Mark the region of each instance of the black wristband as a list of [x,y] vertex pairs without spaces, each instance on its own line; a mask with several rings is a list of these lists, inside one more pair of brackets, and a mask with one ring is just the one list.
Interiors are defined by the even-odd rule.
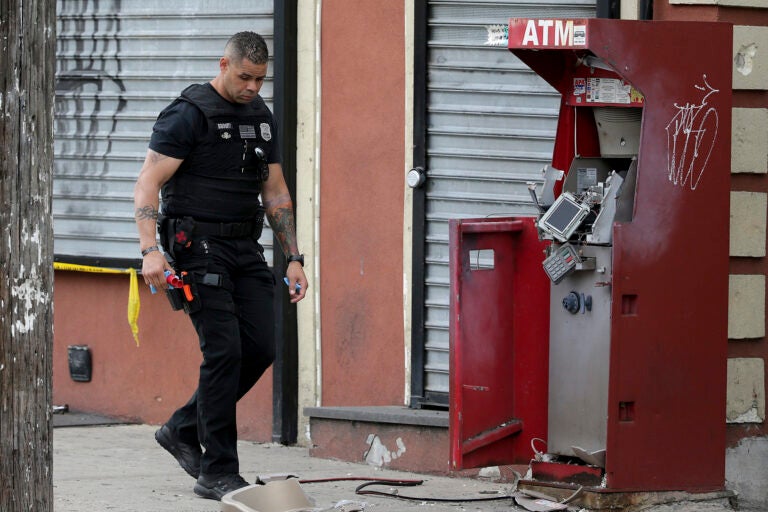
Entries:
[[302,267],[304,266],[304,255],[302,254],[292,254],[287,257],[287,263],[291,263],[291,262],[295,261],[299,262]]
[[152,252],[159,251],[159,249],[157,245],[153,245],[141,251],[141,253],[142,257],[143,257]]

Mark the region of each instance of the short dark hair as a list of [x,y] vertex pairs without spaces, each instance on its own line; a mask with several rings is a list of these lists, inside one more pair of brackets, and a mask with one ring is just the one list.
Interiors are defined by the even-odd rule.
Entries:
[[268,61],[269,53],[267,45],[263,37],[256,33],[248,31],[243,31],[235,34],[229,39],[225,47],[224,55],[239,63],[244,57],[255,64],[266,64]]

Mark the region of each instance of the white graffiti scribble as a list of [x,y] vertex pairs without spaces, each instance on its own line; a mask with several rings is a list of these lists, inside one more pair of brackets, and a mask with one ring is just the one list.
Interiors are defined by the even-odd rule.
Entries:
[[715,144],[718,130],[719,117],[716,109],[708,106],[707,100],[713,94],[720,92],[708,83],[706,73],[703,77],[703,84],[693,86],[704,93],[700,104],[685,103],[685,105],[673,104],[678,111],[666,127],[667,139],[668,178],[674,185],[683,187],[688,183],[692,191],[696,189],[703,174]]

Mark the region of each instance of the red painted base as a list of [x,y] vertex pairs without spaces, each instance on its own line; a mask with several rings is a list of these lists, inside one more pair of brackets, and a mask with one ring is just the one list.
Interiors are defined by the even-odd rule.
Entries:
[[602,482],[603,472],[602,468],[578,464],[570,464],[555,462],[532,461],[530,465],[532,478],[537,481],[573,484],[588,487],[599,487]]

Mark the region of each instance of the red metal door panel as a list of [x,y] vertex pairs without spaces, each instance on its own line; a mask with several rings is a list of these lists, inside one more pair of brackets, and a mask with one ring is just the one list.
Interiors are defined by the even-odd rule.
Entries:
[[[454,220],[450,221],[450,408],[451,468],[455,470],[501,464],[526,463],[532,458],[531,440],[535,438],[546,439],[548,387],[549,282],[541,266],[545,244],[539,241],[533,218]],[[493,254],[492,268],[477,268],[479,254]]]

